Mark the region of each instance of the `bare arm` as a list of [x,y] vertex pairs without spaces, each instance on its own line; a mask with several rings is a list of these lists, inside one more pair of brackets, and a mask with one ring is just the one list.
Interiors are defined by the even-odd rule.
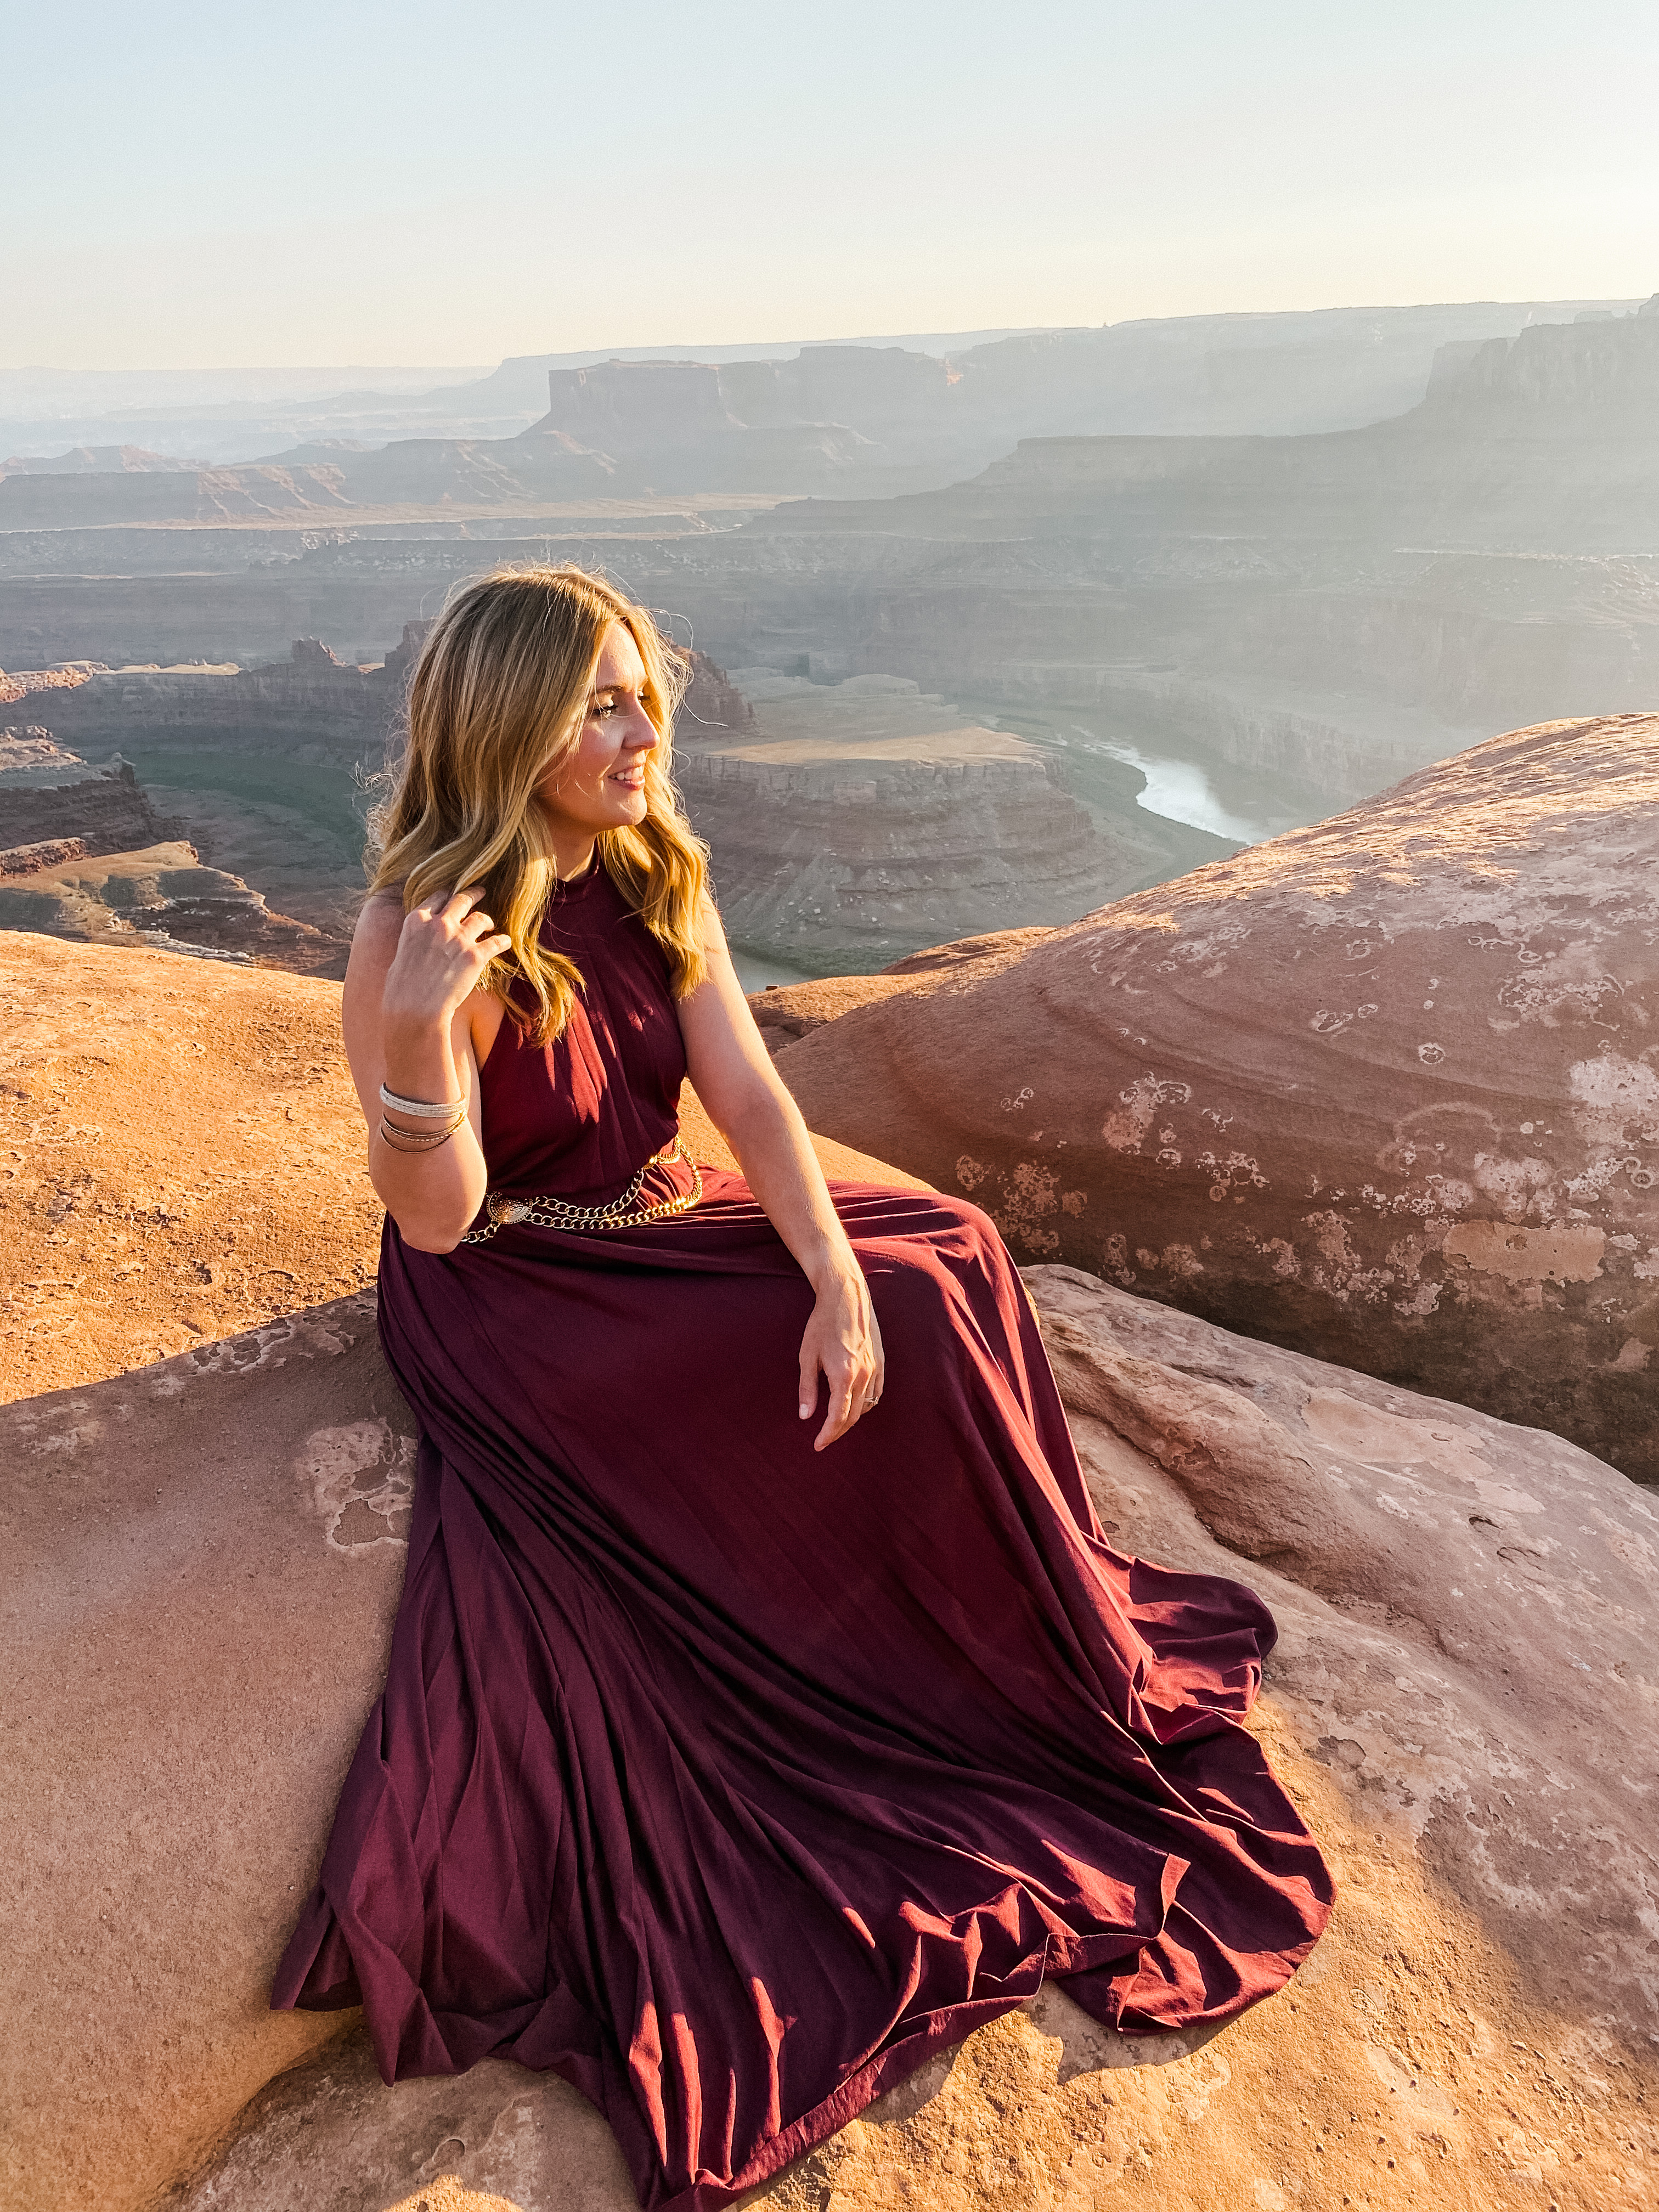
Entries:
[[772,1066],[732,966],[721,926],[711,906],[704,934],[709,975],[678,1007],[691,1082],[702,1104],[731,1146],[754,1194],[813,1288],[817,1298],[800,1350],[799,1418],[809,1419],[816,1406],[820,1371],[829,1385],[829,1413],[814,1445],[819,1450],[844,1433],[882,1395],[884,1365],[880,1336],[864,1277],[833,1206],[799,1109]]
[[[477,908],[477,890],[426,902],[405,916],[390,899],[371,900],[359,918],[343,994],[343,1025],[349,1062],[370,1133],[368,1158],[370,1178],[407,1242],[418,1249],[441,1253],[454,1249],[483,1202],[488,1180],[482,1147],[475,1024],[493,1033],[501,1013],[497,1000],[484,1001],[475,986],[489,960],[510,943]],[[401,1151],[382,1133],[382,1119],[414,1138],[443,1126],[382,1105],[381,1083],[400,1096],[430,1103],[464,1100],[466,1117],[447,1141],[421,1151]]]

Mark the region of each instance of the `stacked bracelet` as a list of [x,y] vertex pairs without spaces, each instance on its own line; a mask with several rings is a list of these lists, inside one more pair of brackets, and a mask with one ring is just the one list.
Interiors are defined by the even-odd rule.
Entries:
[[465,1112],[466,1100],[463,1098],[450,1102],[434,1103],[409,1099],[392,1093],[383,1081],[380,1088],[380,1097],[383,1105],[404,1115],[421,1119],[447,1118]]
[[380,1132],[384,1140],[400,1152],[417,1153],[437,1149],[448,1141],[466,1118],[466,1099],[437,1103],[410,1099],[392,1092],[383,1082],[379,1091],[383,1105],[400,1114],[422,1121],[443,1120],[445,1127],[429,1133],[401,1127],[382,1116]]
[[383,1116],[380,1127],[380,1135],[396,1151],[417,1153],[436,1149],[449,1140],[465,1118],[463,1115],[440,1131],[428,1133],[409,1132],[391,1123]]

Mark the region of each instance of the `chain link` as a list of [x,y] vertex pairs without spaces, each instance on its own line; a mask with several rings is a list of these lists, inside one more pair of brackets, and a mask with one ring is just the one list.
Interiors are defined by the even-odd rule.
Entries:
[[[501,1226],[531,1224],[582,1234],[635,1227],[688,1212],[700,1202],[704,1191],[700,1167],[684,1154],[678,1134],[641,1167],[626,1189],[617,1198],[597,1206],[578,1207],[549,1194],[520,1200],[492,1192],[487,1199],[488,1224],[464,1234],[462,1243],[486,1243]],[[679,1163],[690,1167],[693,1188],[678,1196],[633,1212],[650,1168]]]

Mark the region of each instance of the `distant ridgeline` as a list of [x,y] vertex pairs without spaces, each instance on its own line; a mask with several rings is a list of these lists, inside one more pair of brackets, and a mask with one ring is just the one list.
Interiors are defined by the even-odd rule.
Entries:
[[1023,436],[1123,434],[1285,434],[1348,428],[1405,411],[1421,398],[1437,349],[1449,343],[1468,356],[1534,334],[1524,326],[1584,311],[1585,303],[1558,302],[1184,318],[1009,337],[945,356],[874,345],[814,345],[784,361],[621,361],[547,370],[548,413],[513,437],[404,437],[375,447],[351,438],[316,439],[246,463],[212,467],[127,445],[15,459],[0,465],[0,531],[340,518],[366,508],[448,507],[465,511],[646,495],[893,492],[939,483],[981,467]]
[[[1659,299],[1637,309],[1593,302],[1194,319],[1006,339],[945,358],[890,347],[809,347],[786,361],[608,362],[549,372],[550,412],[515,437],[309,446],[235,470],[160,468],[90,449],[0,479],[0,664],[238,662],[236,675],[101,674],[21,717],[94,749],[198,729],[212,744],[339,763],[378,756],[398,702],[375,646],[495,560],[567,559],[600,568],[723,664],[837,680],[882,673],[980,709],[1065,756],[1071,793],[1134,831],[1134,791],[1080,780],[1079,762],[1118,741],[1292,784],[1296,819],[1310,820],[1492,733],[1555,716],[1644,710],[1659,702]],[[711,769],[707,804],[732,808],[737,785],[776,780]],[[296,637],[327,641],[341,659],[273,663]]]
[[295,758],[357,760],[380,752],[403,710],[409,672],[428,623],[409,623],[399,642],[380,665],[345,664],[316,638],[295,641],[287,661],[247,668],[129,667],[114,670],[88,665],[75,671],[73,688],[44,688],[59,671],[11,678],[10,684],[27,684],[31,708],[64,744],[93,749],[167,734],[211,733],[216,743],[230,745],[287,738]]
[[[245,668],[128,666],[115,671],[92,664],[9,676],[0,671],[0,701],[26,703],[40,735],[94,752],[125,743],[207,737],[216,747],[264,746],[276,740],[290,761],[375,766],[401,726],[413,663],[431,623],[406,622],[399,641],[380,664],[347,664],[314,637],[294,641],[287,661]],[[741,729],[753,723],[752,710],[705,654],[692,653],[692,682],[683,712],[690,728]]]

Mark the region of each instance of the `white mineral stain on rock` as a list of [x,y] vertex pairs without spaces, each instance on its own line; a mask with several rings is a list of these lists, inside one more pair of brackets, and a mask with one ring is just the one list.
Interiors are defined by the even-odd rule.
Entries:
[[1446,1233],[1442,1249],[1448,1256],[1462,1260],[1476,1273],[1495,1274],[1513,1282],[1587,1282],[1601,1275],[1607,1233],[1598,1226],[1574,1224],[1533,1229],[1478,1220],[1455,1224]]
[[1595,1058],[1574,1062],[1568,1070],[1571,1094],[1576,1103],[1575,1118],[1587,1143],[1621,1147],[1631,1141],[1659,1142],[1659,1075],[1643,1060],[1633,1060],[1607,1050]]
[[299,1456],[296,1471],[306,1486],[329,1549],[343,1553],[359,1553],[378,1543],[405,1543],[413,1492],[414,1441],[408,1437],[395,1437],[385,1419],[370,1419],[312,1432]]

